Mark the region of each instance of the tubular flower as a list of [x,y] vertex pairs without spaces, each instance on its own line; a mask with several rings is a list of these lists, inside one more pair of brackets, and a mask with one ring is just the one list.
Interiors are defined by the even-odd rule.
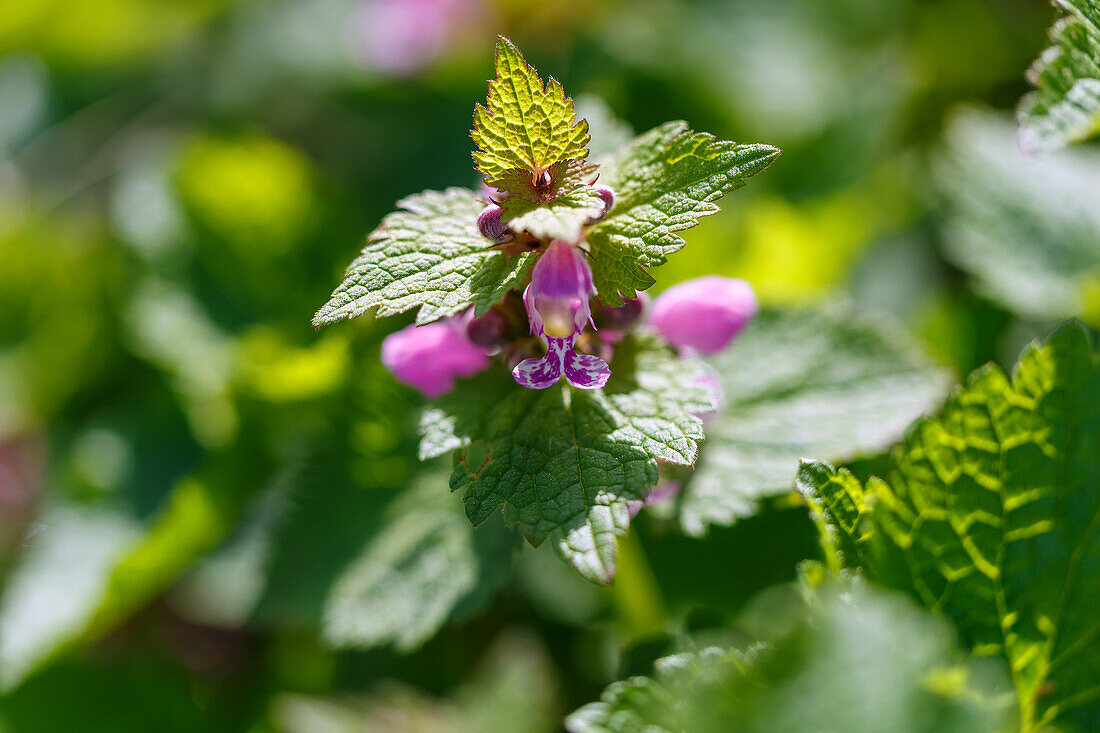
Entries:
[[757,302],[751,286],[743,280],[714,276],[706,276],[677,284],[664,292],[653,303],[650,325],[658,331],[673,345],[679,349],[689,349],[705,354],[712,354],[725,348],[757,312]]
[[532,333],[542,339],[548,349],[544,357],[526,359],[514,368],[513,375],[519,385],[533,389],[544,389],[554,385],[563,375],[573,386],[583,389],[603,388],[612,372],[605,361],[595,356],[577,354],[572,347],[591,319],[589,299],[595,292],[590,269],[581,252],[564,241],[554,240],[533,268],[531,282],[523,294]]
[[487,350],[471,342],[466,334],[466,318],[460,316],[420,326],[411,325],[386,337],[382,343],[381,360],[398,380],[412,386],[429,398],[434,398],[451,391],[456,378],[475,375],[490,365]]

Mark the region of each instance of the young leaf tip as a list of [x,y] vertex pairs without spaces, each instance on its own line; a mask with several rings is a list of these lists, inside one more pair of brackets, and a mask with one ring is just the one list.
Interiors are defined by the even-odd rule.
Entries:
[[590,167],[579,163],[588,156],[589,130],[586,119],[577,120],[573,100],[565,96],[562,85],[551,77],[545,83],[512,42],[501,35],[496,46],[495,78],[489,82],[486,104],[475,106],[471,138],[479,149],[472,154],[478,170],[485,175],[487,184],[535,200],[547,200],[552,190],[560,189],[560,180],[591,176]]

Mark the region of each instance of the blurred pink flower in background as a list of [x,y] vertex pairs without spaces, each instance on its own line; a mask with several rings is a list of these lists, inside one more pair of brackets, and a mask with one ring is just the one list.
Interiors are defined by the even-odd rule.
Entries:
[[435,398],[450,391],[458,377],[474,376],[489,365],[488,350],[472,343],[466,335],[467,316],[459,316],[421,326],[411,325],[386,337],[381,346],[381,361],[397,379],[413,387],[429,398]]
[[757,312],[758,306],[752,287],[744,280],[714,276],[706,276],[682,282],[668,289],[654,300],[649,323],[673,345],[681,350],[688,349],[704,354],[713,354],[725,348]]
[[480,0],[368,0],[359,8],[354,21],[357,41],[364,64],[373,70],[396,75],[413,74],[428,66],[451,46],[457,37],[466,31],[484,24],[485,11]]

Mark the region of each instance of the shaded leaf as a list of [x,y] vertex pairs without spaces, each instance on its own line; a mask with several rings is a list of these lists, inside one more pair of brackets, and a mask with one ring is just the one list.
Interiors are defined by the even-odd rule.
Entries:
[[935,164],[937,185],[944,195],[948,216],[943,240],[945,254],[955,263],[975,276],[982,292],[1014,312],[1030,318],[1053,319],[1082,315],[1088,307],[1100,268],[1100,155],[1088,149],[1071,149],[1055,156],[1030,156],[1020,153],[1012,124],[996,114],[971,110],[953,118],[946,135],[947,145]]
[[322,626],[324,636],[332,645],[365,648],[392,641],[397,650],[409,651],[429,639],[463,604],[483,605],[506,578],[510,567],[512,535],[499,525],[490,522],[474,529],[465,518],[458,500],[444,491],[438,481],[424,481],[422,486],[409,490],[388,507],[379,531],[369,539],[359,556],[347,567],[329,591]]
[[707,422],[707,439],[697,469],[682,493],[681,522],[689,534],[702,534],[709,524],[728,524],[755,511],[760,499],[789,491],[801,456],[825,456],[842,461],[887,449],[914,418],[938,405],[950,385],[950,374],[932,364],[894,324],[840,304],[816,308],[764,308],[731,347],[709,360],[721,378],[727,406]]
[[902,599],[857,586],[848,590],[825,586],[788,629],[778,628],[760,643],[745,650],[727,650],[713,647],[659,659],[653,677],[638,676],[613,684],[604,691],[600,701],[581,708],[566,720],[570,733],[701,733],[737,730],[749,733],[802,733],[806,731],[891,732],[999,731],[1005,720],[1004,709],[975,700],[974,683],[990,684],[966,667],[958,666],[946,626]]

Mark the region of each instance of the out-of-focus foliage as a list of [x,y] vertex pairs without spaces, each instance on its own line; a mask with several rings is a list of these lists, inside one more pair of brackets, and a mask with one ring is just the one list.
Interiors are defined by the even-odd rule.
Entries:
[[942,369],[930,364],[916,346],[894,332],[896,326],[861,314],[849,305],[833,304],[823,308],[772,308],[763,310],[729,350],[709,360],[721,379],[725,405],[706,425],[707,439],[702,448],[699,464],[682,492],[679,511],[684,531],[701,535],[711,524],[728,524],[757,510],[761,500],[790,491],[792,470],[803,456],[835,456],[839,461],[880,453],[895,442],[913,419],[936,405],[946,393],[950,378]]
[[768,610],[773,616],[756,631],[755,643],[742,649],[704,648],[658,659],[654,677],[636,676],[609,686],[599,701],[580,708],[565,721],[570,733],[695,733],[726,731],[793,733],[813,730],[863,732],[886,731],[1003,731],[1008,711],[997,702],[1001,685],[995,674],[961,664],[947,625],[901,599],[858,585],[848,588],[826,586],[817,590],[802,607],[791,609],[775,603]]
[[1012,124],[991,112],[970,110],[953,117],[946,132],[945,149],[935,162],[936,178],[948,212],[944,232],[944,252],[959,266],[974,274],[983,293],[1026,317],[1051,320],[1076,315],[1097,314],[1097,290],[1100,283],[1100,153],[1090,149],[1073,149],[1048,157],[1020,153]]
[[[798,562],[819,556],[812,524],[792,493],[795,465],[731,524],[711,524],[705,538],[685,536],[675,509],[697,490],[670,466],[662,466],[661,489],[685,486],[682,499],[643,508],[619,542],[617,582],[607,589],[585,582],[547,547],[522,547],[496,519],[472,530],[436,465],[417,461],[417,426],[424,404],[379,365],[379,342],[414,317],[360,318],[314,333],[308,319],[395,202],[415,191],[478,187],[469,134],[472,105],[484,96],[497,34],[505,34],[568,89],[592,131],[590,162],[604,164],[633,134],[679,118],[724,140],[773,143],[785,154],[682,238],[687,244],[659,268],[654,291],[687,278],[714,273],[748,279],[765,305],[760,328],[780,304],[816,314],[815,302],[836,295],[894,313],[889,343],[914,343],[959,376],[990,360],[1010,366],[1024,343],[1069,315],[1096,322],[1095,142],[1023,159],[1013,146],[1012,108],[1030,89],[1024,72],[1047,44],[1056,9],[1030,0],[839,0],[577,2],[573,0],[0,0],[0,679],[0,729],[7,731],[281,731],[431,726],[447,730],[552,730],[616,679],[651,673],[654,658],[710,646],[741,649],[784,634],[745,631],[742,612],[752,595],[793,579]],[[849,450],[847,422],[787,422],[782,443],[836,446],[807,457],[847,461],[861,480],[890,466],[879,452],[906,419],[891,406],[929,409],[936,368],[907,356],[896,362],[922,389],[876,394],[885,418]],[[778,374],[827,372],[826,356],[801,352],[749,359],[736,344],[721,381],[752,386]],[[893,650],[944,649],[935,660],[962,669],[933,622],[875,597],[884,629],[911,629]],[[731,412],[711,418],[714,441],[765,406],[726,386]],[[905,668],[941,691],[959,680],[913,667]],[[927,699],[929,686],[902,686],[902,700]],[[792,610],[791,630],[821,617]],[[1044,685],[1037,706],[1062,698]],[[1084,25],[1060,21],[1071,42]]]
[[810,500],[823,533],[828,563],[834,568],[864,569],[874,581],[906,590],[927,607],[946,613],[975,654],[1006,656],[1018,696],[1022,731],[1041,730],[1052,724],[1088,731],[1100,724],[1096,690],[1100,659],[1089,651],[1097,630],[1095,605],[1100,579],[1094,571],[1100,561],[1100,497],[1095,453],[1100,441],[1100,370],[1089,339],[1080,326],[1069,324],[1023,354],[1011,380],[996,366],[977,371],[947,403],[941,416],[920,421],[892,456],[886,483],[875,478],[864,487],[851,474],[824,463],[807,463],[800,469],[799,486]]
[[1094,0],[1057,0],[1058,7],[1067,13],[1050,30],[1054,45],[1044,51],[1028,72],[1028,78],[1037,89],[1026,96],[1020,103],[1021,143],[1025,149],[1036,151],[1058,150],[1068,144],[1081,142],[1100,132],[1100,5]]

